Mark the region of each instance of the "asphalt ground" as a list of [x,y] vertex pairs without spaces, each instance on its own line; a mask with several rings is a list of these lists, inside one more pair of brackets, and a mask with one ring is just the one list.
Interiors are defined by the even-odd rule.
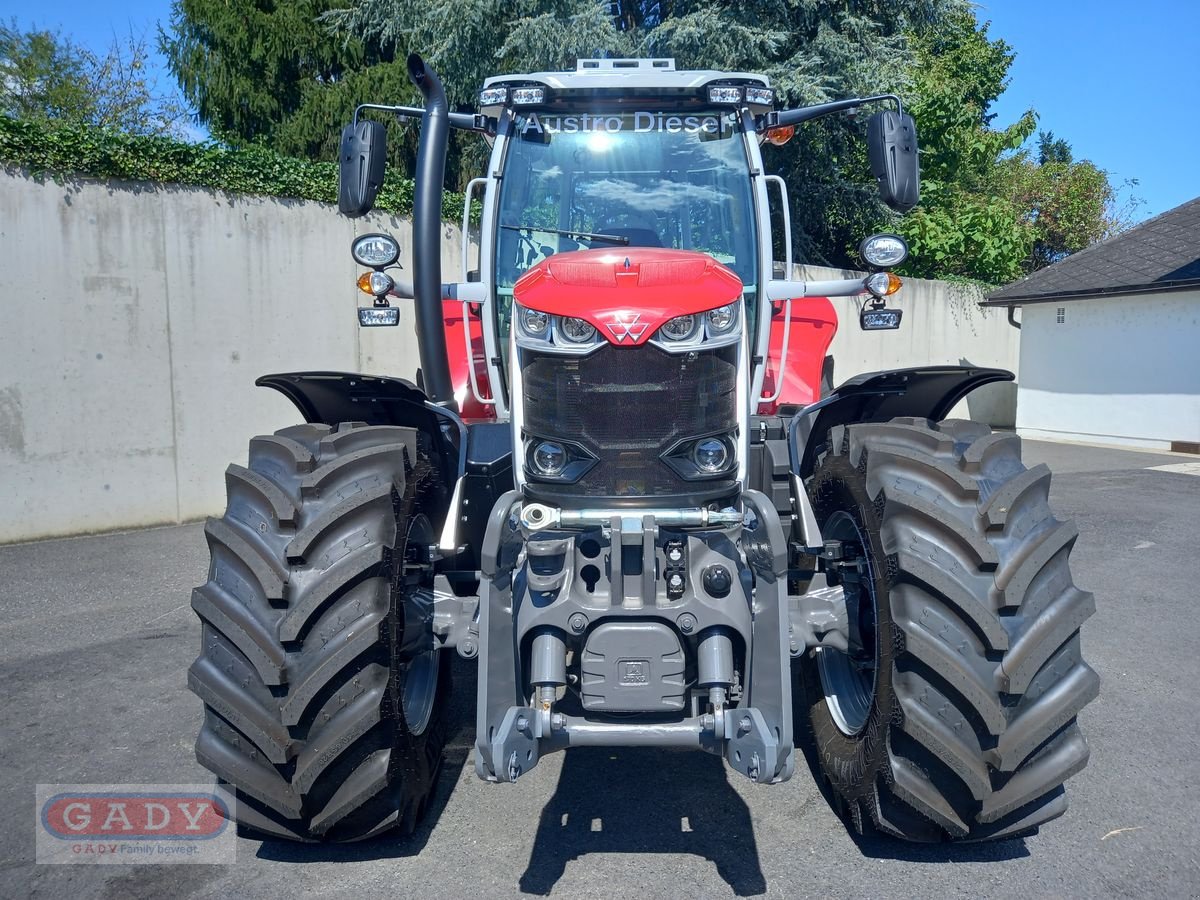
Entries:
[[185,689],[185,670],[198,651],[199,627],[188,605],[189,589],[204,580],[207,558],[200,525],[0,547],[0,802],[0,897],[122,897],[507,897],[523,892],[575,898],[660,896],[1057,897],[1200,897],[1200,694],[1200,630],[1197,626],[1200,572],[1200,476],[1149,468],[1189,463],[1187,457],[1026,442],[1026,463],[1047,461],[1056,472],[1051,495],[1060,516],[1075,519],[1081,533],[1072,561],[1076,582],[1096,593],[1097,612],[1084,629],[1084,653],[1102,677],[1101,695],[1080,717],[1092,750],[1090,767],[1069,782],[1070,811],[1032,838],[982,845],[914,845],[854,838],[828,808],[802,760],[788,784],[756,787],[707,754],[581,749],[550,756],[515,785],[484,785],[473,772],[473,671],[458,665],[452,716],[457,725],[430,814],[415,835],[340,847],[293,845],[239,838],[235,865],[54,866],[33,864],[36,783],[197,783],[211,780],[193,759],[192,745],[201,717],[201,702]]

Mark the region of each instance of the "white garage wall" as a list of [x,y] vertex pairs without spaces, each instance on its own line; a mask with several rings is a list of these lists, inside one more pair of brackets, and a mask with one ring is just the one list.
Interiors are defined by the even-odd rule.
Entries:
[[[1200,442],[1200,291],[1163,294],[1028,305],[1022,311],[1021,381],[1017,417],[1018,432],[1027,436],[1121,444],[1168,450],[1172,441]],[[1056,323],[1057,308],[1064,309],[1064,323]]]
[[[924,279],[907,279],[891,304],[904,310],[901,326],[897,331],[862,332],[858,323],[858,303],[852,298],[833,299],[840,323],[830,351],[835,359],[835,384],[863,372],[936,364],[966,365],[1007,369],[1020,377],[1019,364],[1021,332],[1008,324],[1006,310],[977,306],[982,294],[972,286]],[[1016,418],[1017,386],[1011,382],[986,385],[973,393],[950,412],[953,418],[968,418],[994,426],[1011,428]],[[796,277],[810,280],[861,277],[866,273],[800,265]]]
[[[201,189],[89,182],[60,185],[0,171],[0,542],[194,519],[221,509],[225,500],[221,472],[229,461],[244,461],[249,437],[294,423],[301,417],[283,396],[252,384],[263,373],[311,369],[361,371],[412,377],[418,364],[411,306],[402,307],[402,325],[395,329],[361,330],[356,319],[358,268],[348,253],[353,234],[383,229],[395,233],[405,250],[402,261],[410,274],[411,222],[381,215],[353,223],[325,204],[225,195]],[[442,264],[446,278],[457,277],[461,245],[457,229],[448,228]]]

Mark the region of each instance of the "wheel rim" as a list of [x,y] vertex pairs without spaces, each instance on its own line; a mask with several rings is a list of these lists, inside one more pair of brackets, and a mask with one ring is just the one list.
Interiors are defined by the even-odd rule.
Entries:
[[864,730],[875,693],[878,668],[878,650],[876,638],[876,608],[873,573],[870,562],[869,545],[855,520],[845,511],[837,511],[830,516],[822,529],[823,537],[858,544],[866,561],[865,570],[857,580],[844,575],[842,588],[846,599],[848,619],[855,615],[858,623],[848,622],[852,641],[848,652],[827,648],[817,648],[816,659],[820,680],[830,714],[836,726],[847,736],[853,736]]
[[[412,656],[408,661],[404,671],[401,698],[402,713],[409,732],[420,736],[426,729],[432,716],[437,693],[440,671],[440,650],[430,649]],[[429,559],[428,548],[433,539],[433,528],[427,517],[417,512],[410,520],[405,545],[405,563],[416,563],[420,568],[421,574],[417,583],[410,586],[409,591],[421,595],[420,604],[432,610],[433,593],[432,584],[432,565]]]
[[415,735],[422,734],[428,725],[432,714],[437,691],[440,663],[440,649],[419,654],[411,660],[405,673],[401,702],[405,721],[410,732]]

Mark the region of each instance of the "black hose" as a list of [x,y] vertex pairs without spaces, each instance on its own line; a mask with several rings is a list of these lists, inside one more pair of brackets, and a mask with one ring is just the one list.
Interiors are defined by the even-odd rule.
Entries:
[[414,193],[413,236],[414,287],[417,331],[424,389],[433,402],[453,406],[453,390],[450,376],[444,325],[441,273],[441,208],[449,126],[449,113],[445,92],[438,76],[416,53],[407,56],[408,75],[425,99],[418,147]]

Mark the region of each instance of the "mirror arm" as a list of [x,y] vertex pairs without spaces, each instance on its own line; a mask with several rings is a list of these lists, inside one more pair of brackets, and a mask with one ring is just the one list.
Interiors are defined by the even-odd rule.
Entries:
[[821,280],[813,281],[771,280],[766,283],[766,298],[773,302],[810,297],[851,297],[868,293],[864,278]]
[[366,103],[358,105],[355,109],[353,117],[353,124],[357,125],[362,110],[370,109],[390,112],[402,118],[420,118],[424,112],[423,108],[404,106],[395,106]]
[[395,280],[392,289],[387,293],[391,296],[399,299],[410,300],[416,299],[412,281],[402,280]]
[[[490,134],[495,134],[496,121],[480,114],[455,112],[448,112],[448,121],[451,126],[458,129]],[[356,107],[353,118],[353,122],[356,126],[361,111],[369,109],[394,113],[398,118],[407,118],[420,119],[424,113],[424,108],[405,106],[395,106],[365,103]]]
[[[476,282],[454,282],[441,284],[441,292],[444,302],[460,302],[474,304],[479,304],[485,302],[487,297],[486,286]],[[389,290],[388,295],[398,299],[411,300],[415,299],[414,285],[411,281],[395,279],[393,287]]]
[[855,98],[837,101],[802,108],[770,112],[762,118],[759,129],[797,125],[823,116],[856,108],[867,103],[893,101],[899,113],[903,113],[901,99],[895,94],[882,94],[863,98]]
[[480,114],[472,113],[450,112],[448,116],[450,126],[458,129],[494,135],[496,131],[496,120]]

